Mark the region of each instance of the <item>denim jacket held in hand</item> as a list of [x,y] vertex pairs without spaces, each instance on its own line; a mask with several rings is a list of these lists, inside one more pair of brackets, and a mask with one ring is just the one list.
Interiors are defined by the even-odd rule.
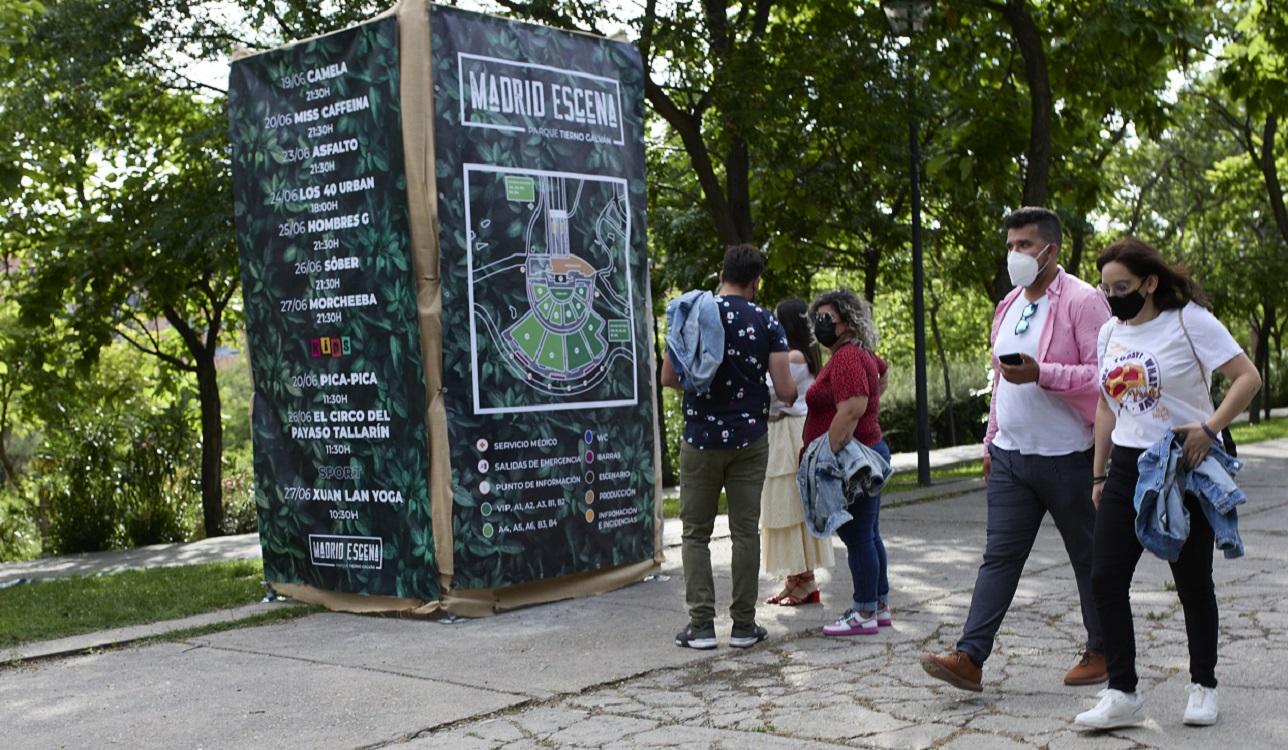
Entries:
[[874,494],[881,491],[892,472],[889,462],[879,453],[853,439],[849,440],[838,455],[831,450],[828,434],[824,433],[804,449],[797,475],[806,527],[813,538],[824,539],[833,534],[837,528],[853,518],[846,508],[856,494]]
[[1244,549],[1239,533],[1236,507],[1246,501],[1246,495],[1232,479],[1242,469],[1242,462],[1228,455],[1219,445],[1213,445],[1207,457],[1194,469],[1186,470],[1182,463],[1183,435],[1170,431],[1165,437],[1143,452],[1137,462],[1140,474],[1133,499],[1136,510],[1136,534],[1143,547],[1162,559],[1175,562],[1190,532],[1189,514],[1184,505],[1184,496],[1188,493],[1195,496],[1204,515],[1214,531],[1216,547],[1222,550],[1227,559],[1242,557]]
[[708,390],[717,370],[723,361],[725,332],[717,302],[712,292],[696,290],[685,293],[666,305],[667,329],[666,347],[676,374],[685,392],[700,394]]

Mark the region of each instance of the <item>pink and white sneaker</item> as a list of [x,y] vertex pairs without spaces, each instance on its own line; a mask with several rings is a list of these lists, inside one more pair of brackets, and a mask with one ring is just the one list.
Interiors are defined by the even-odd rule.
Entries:
[[872,635],[879,633],[879,626],[875,615],[865,618],[856,610],[852,608],[847,610],[837,621],[822,628],[823,635],[832,636]]
[[890,627],[893,623],[891,610],[889,609],[888,605],[881,607],[876,611],[875,616],[879,627]]

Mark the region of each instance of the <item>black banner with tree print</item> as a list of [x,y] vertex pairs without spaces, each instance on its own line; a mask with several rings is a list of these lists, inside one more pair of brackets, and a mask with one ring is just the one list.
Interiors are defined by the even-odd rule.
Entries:
[[249,347],[255,386],[253,425],[256,500],[266,576],[270,582],[301,583],[340,592],[439,599],[429,505],[424,379],[411,258],[399,102],[399,52],[397,22],[391,17],[233,63],[228,103],[235,181],[237,238],[240,246]]
[[642,65],[637,50],[623,43],[434,6],[431,11],[437,183],[443,310],[444,373],[453,470],[454,584],[464,588],[500,587],[647,560],[654,556],[654,406],[645,232]]

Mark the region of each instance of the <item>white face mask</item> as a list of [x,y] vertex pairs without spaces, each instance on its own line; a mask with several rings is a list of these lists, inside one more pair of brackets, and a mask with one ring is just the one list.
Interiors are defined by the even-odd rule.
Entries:
[[[1033,284],[1049,263],[1049,255],[1046,263],[1040,265],[1035,257],[1026,254],[1018,251],[1013,250],[1008,252],[1007,263],[1009,276],[1013,285],[1017,287],[1027,287]],[[1039,255],[1052,246],[1048,244],[1040,251]]]

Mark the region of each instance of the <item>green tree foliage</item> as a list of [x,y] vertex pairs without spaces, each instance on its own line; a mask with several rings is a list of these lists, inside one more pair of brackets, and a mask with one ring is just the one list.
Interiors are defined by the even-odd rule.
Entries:
[[122,343],[103,349],[96,367],[61,378],[46,378],[39,406],[43,440],[31,461],[32,472],[20,491],[4,495],[10,505],[25,504],[29,517],[35,518],[41,551],[46,554],[71,553],[188,540],[197,520],[194,499],[198,487],[197,450],[191,422],[193,391],[168,378],[144,357]]
[[1044,205],[1061,213],[1070,229],[1064,262],[1071,269],[1081,268],[1081,245],[1089,231],[1088,216],[1096,207],[1104,184],[1099,167],[1130,128],[1143,133],[1157,133],[1168,117],[1164,93],[1170,72],[1202,44],[1206,19],[1184,0],[1112,3],[1100,2],[1031,3],[1026,0],[955,4],[935,16],[931,32],[916,42],[928,74],[924,90],[928,103],[928,182],[925,191],[932,206],[929,213],[944,229],[939,241],[963,250],[952,266],[958,283],[983,290],[995,302],[1009,290],[999,226],[1003,214],[1022,205]]
[[[214,362],[217,349],[239,322],[232,304],[238,285],[223,107],[176,89],[145,63],[157,50],[165,27],[153,28],[148,21],[154,7],[142,2],[91,3],[76,1],[54,3],[37,19],[0,100],[23,162],[24,188],[0,226],[6,248],[28,274],[16,292],[26,323],[47,333],[33,355],[38,365],[51,347],[70,346],[89,364],[101,349],[117,337],[197,380],[201,415],[203,508],[207,535],[218,535],[222,516],[220,403]],[[175,337],[159,335],[163,327],[174,331]]]

